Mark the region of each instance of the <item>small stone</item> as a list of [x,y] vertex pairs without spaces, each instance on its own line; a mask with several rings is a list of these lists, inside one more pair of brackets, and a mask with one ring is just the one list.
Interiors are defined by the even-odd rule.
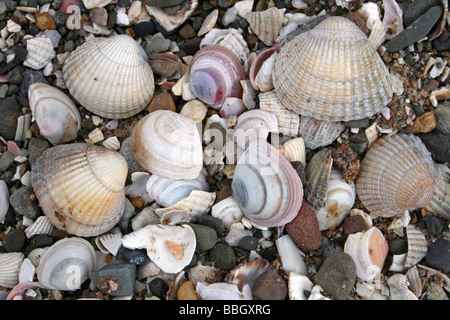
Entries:
[[28,159],[31,165],[33,165],[36,160],[42,155],[44,151],[50,147],[50,143],[46,140],[33,137],[32,137],[29,142],[28,147],[28,153],[29,151]]
[[122,246],[119,250],[117,254],[117,258],[121,259],[128,263],[135,265],[142,265],[150,262],[150,259],[147,254],[145,249],[137,249],[133,250],[133,249],[126,248]]
[[21,229],[17,229],[7,234],[2,241],[3,246],[7,252],[19,252],[25,244],[26,238],[25,232]]
[[143,0],[144,3],[149,6],[156,7],[166,7],[178,5],[182,3],[184,1],[182,0]]
[[436,130],[437,130],[446,135],[450,135],[450,105],[448,104],[439,104],[433,111],[435,116],[436,122]]
[[326,292],[338,300],[346,300],[356,282],[356,266],[351,256],[344,252],[340,252],[333,255],[326,260],[314,277],[314,283],[321,286],[324,290]]
[[252,293],[255,298],[261,300],[284,300],[286,297],[288,292],[286,283],[280,275],[272,267],[256,279],[252,287]]
[[434,6],[439,6],[440,4],[439,0],[413,0],[406,8],[403,12],[403,23],[405,27],[409,26],[411,24],[422,15],[429,9]]
[[56,29],[56,24],[54,18],[47,12],[44,12],[40,13],[36,13],[35,16],[36,21],[35,23],[37,27],[41,30],[54,29]]
[[308,251],[312,251],[318,249],[322,244],[322,238],[321,233],[319,228],[319,224],[316,216],[307,202],[304,199],[299,212],[295,218],[285,226],[287,232],[293,241],[303,250]]
[[448,274],[450,271],[450,241],[446,239],[439,239],[434,243],[428,251],[426,258],[426,262],[429,267],[436,269]]
[[433,46],[436,50],[441,51],[445,51],[450,50],[450,33],[448,32],[443,32],[438,38],[432,41]]
[[405,133],[427,133],[432,131],[436,126],[436,120],[434,114],[431,112],[426,112],[420,116],[415,119],[413,125],[406,127]]
[[426,225],[426,229],[428,234],[431,235],[436,235],[440,233],[444,228],[444,224],[442,219],[436,216],[430,215],[426,215],[424,218]]
[[19,189],[10,196],[10,203],[14,210],[21,215],[28,217],[32,219],[35,219],[41,215],[41,211],[39,206],[38,201],[33,191],[33,187],[26,187],[24,186]]
[[153,72],[156,74],[166,78],[168,78],[174,74],[177,70],[179,66],[179,59],[176,55],[169,53],[161,53],[163,54],[158,54],[150,56],[148,60]]
[[20,93],[24,96],[28,96],[28,89],[30,85],[36,82],[40,82],[43,83],[48,84],[47,80],[44,78],[42,74],[36,71],[32,70],[27,70],[23,74],[22,73],[23,79],[20,85]]
[[33,238],[36,247],[39,248],[45,248],[50,246],[53,244],[54,240],[51,236],[44,234],[38,234],[40,235],[36,235],[34,239]]
[[343,252],[343,247],[340,246],[339,241],[335,239],[331,240],[326,237],[322,237],[322,245],[321,249],[322,253],[321,257],[323,261],[327,260],[330,257],[335,254],[339,252]]
[[176,109],[175,104],[172,97],[170,93],[166,92],[162,92],[154,96],[152,100],[148,106],[147,106],[146,110],[150,113],[157,110],[167,110],[174,111],[175,113]]
[[394,255],[398,255],[407,253],[408,249],[408,240],[404,238],[400,239],[394,239],[390,241],[389,242],[389,252]]
[[191,24],[187,23],[180,29],[179,34],[181,34],[179,35],[185,39],[190,39],[196,36],[196,34]]
[[0,158],[0,171],[5,171],[11,166],[14,161],[15,156],[11,153],[8,151],[4,151],[6,152],[3,152]]
[[192,281],[189,280],[182,283],[177,292],[177,300],[198,300],[198,298],[194,285]]
[[253,236],[245,236],[239,240],[238,247],[239,247],[245,250],[251,251],[256,249],[258,244],[258,238]]
[[236,261],[236,257],[232,248],[228,245],[224,243],[217,243],[210,251],[210,257],[213,262],[215,267],[224,270],[229,270],[235,267],[237,262]]
[[162,300],[165,300],[169,288],[166,282],[161,278],[154,278],[148,285],[149,289],[152,294]]
[[153,22],[145,20],[139,22],[134,25],[135,36],[138,37],[143,37],[147,35],[151,35],[156,33],[156,28],[153,23]]
[[343,226],[343,239],[346,239],[349,234],[351,234],[364,231],[368,229],[368,227],[364,219],[361,215],[355,215],[353,216],[349,216],[344,219]]
[[340,171],[343,172],[349,167],[350,163],[356,161],[358,158],[358,154],[352,149],[349,146],[345,145],[341,145],[331,153],[331,155],[333,159],[333,166]]
[[102,293],[114,296],[121,296],[132,295],[134,292],[134,287],[136,279],[136,266],[120,260],[116,260],[107,264],[98,271],[90,273],[89,277],[92,282]]
[[222,220],[218,218],[214,217],[210,215],[201,215],[201,216],[193,218],[190,222],[203,225],[208,226],[215,230],[215,231],[218,236],[222,236],[225,234],[226,230],[225,226]]
[[0,135],[6,140],[14,140],[17,126],[17,119],[22,115],[21,108],[20,104],[19,104],[14,96],[11,96],[0,100]]
[[444,162],[450,162],[450,136],[445,134],[439,133],[428,133],[424,134],[422,133],[416,134],[422,141],[425,145],[435,161]]
[[108,22],[108,13],[106,9],[97,7],[90,10],[89,16],[92,22],[97,24],[99,25],[106,26]]
[[209,250],[214,247],[217,241],[217,234],[215,230],[213,228],[206,226],[198,224],[191,223],[187,223],[193,230],[195,234],[196,240],[196,249],[199,250]]

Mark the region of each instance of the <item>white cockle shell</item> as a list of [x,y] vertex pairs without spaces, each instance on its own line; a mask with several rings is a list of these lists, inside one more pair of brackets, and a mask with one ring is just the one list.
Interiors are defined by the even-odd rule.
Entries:
[[232,197],[228,197],[213,205],[211,209],[211,215],[216,218],[218,218],[222,220],[226,228],[230,228],[233,223],[240,222],[244,216],[240,207],[237,201]]
[[117,35],[109,38],[98,37],[91,39],[80,46],[66,59],[62,70],[64,82],[71,95],[85,108],[95,114],[105,118],[114,119],[128,118],[142,111],[149,103],[153,96],[155,86],[153,73],[144,51],[134,39],[127,35]]
[[425,209],[435,214],[436,215],[450,220],[450,169],[444,164],[434,163],[435,173],[435,180],[434,178],[435,187],[433,195],[431,200],[425,207]]
[[270,46],[276,43],[280,32],[280,29],[283,25],[285,21],[284,16],[285,8],[281,9],[275,8],[277,7],[273,7],[262,11],[254,11],[246,13],[246,19],[249,24],[251,29],[265,45]]
[[134,129],[132,135],[132,145],[133,153],[137,161],[146,169],[151,173],[159,176],[175,180],[184,179],[196,179],[200,173],[203,165],[203,156],[201,140],[196,124],[193,120],[174,112],[166,110],[159,110],[151,113],[139,120]]
[[29,105],[34,118],[39,128],[40,134],[49,140],[53,145],[68,143],[76,138],[78,131],[81,127],[81,116],[75,104],[65,93],[58,89],[47,84],[37,82],[30,85],[28,91]]
[[56,55],[51,39],[47,38],[38,37],[27,40],[27,46],[26,44],[28,54],[26,59],[23,63],[24,66],[29,67],[36,70],[39,70],[47,66]]
[[20,268],[25,257],[23,253],[19,252],[8,252],[0,254],[0,287],[11,288],[18,284],[19,280],[19,276]]

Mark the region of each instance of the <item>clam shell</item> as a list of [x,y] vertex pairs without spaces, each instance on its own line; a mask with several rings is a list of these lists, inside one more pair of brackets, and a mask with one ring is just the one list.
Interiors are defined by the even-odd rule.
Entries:
[[55,226],[72,234],[82,236],[94,236],[110,230],[120,219],[123,213],[125,202],[125,184],[128,168],[125,158],[119,153],[113,150],[98,146],[78,143],[56,146],[46,150],[43,155],[34,164],[31,173],[32,185],[42,210]]
[[47,287],[55,290],[74,291],[78,289],[88,278],[89,273],[94,271],[96,266],[96,257],[94,248],[88,241],[82,238],[74,237],[59,240],[50,247],[46,251],[42,257],[36,271],[39,282]]
[[[262,50],[252,61],[250,66],[249,75],[249,79],[254,89],[264,91],[257,85],[256,80],[257,76],[261,68],[263,67],[264,63],[276,53],[275,58],[275,60],[277,56],[279,51],[280,51],[280,47],[276,46],[266,49]],[[273,66],[271,62],[270,64],[272,65],[269,71],[273,71]],[[267,69],[268,65],[266,65]],[[272,82],[272,86],[273,88],[273,84]]]
[[51,235],[54,229],[54,226],[48,217],[44,215],[37,218],[35,222],[24,230],[25,233],[27,237],[27,238],[31,238],[32,236],[42,234]]
[[240,222],[244,216],[240,207],[237,201],[232,197],[228,197],[213,205],[211,209],[211,215],[216,218],[218,218],[222,220],[226,228],[230,228],[233,223]]
[[194,253],[196,245],[196,241],[195,234],[192,228],[187,225],[176,226],[164,225],[159,224],[157,225],[148,225],[138,230],[123,236],[122,241],[123,246],[130,249],[146,249],[149,257],[163,272],[170,273],[179,273],[184,267],[190,263]]
[[4,180],[0,180],[0,223],[3,223],[9,208],[9,203],[10,205],[9,198],[10,198],[9,194],[9,190]]
[[37,37],[39,38],[34,38],[27,40],[27,46],[26,44],[28,54],[26,59],[23,63],[24,66],[29,67],[36,70],[40,70],[50,63],[52,59],[56,57],[56,55],[51,39],[47,38],[43,38]]
[[305,198],[314,208],[318,209],[324,206],[326,202],[326,197],[328,189],[328,180],[331,170],[333,162],[333,159],[331,155],[331,150],[324,148],[315,154],[310,160],[307,165],[305,173],[306,177],[306,181],[304,189],[305,193]]
[[309,279],[307,276],[299,274],[295,272],[291,272],[289,273],[288,282],[288,291],[289,299],[292,300],[307,300],[307,299],[304,292],[306,291],[311,292],[314,284]]
[[163,8],[153,7],[146,5],[149,14],[157,20],[166,31],[171,31],[175,29],[186,21],[191,15],[195,10],[198,5],[198,0],[188,0],[184,6],[174,14],[169,14],[165,12]]
[[334,122],[322,121],[306,116],[302,116],[300,120],[299,127],[299,133],[304,140],[306,147],[312,149],[316,149],[320,147],[326,146],[330,144],[344,131],[345,127],[341,122]]
[[290,137],[297,137],[299,132],[300,117],[295,113],[289,110],[283,106],[277,96],[275,91],[271,91],[262,93],[258,95],[259,99],[260,109],[267,111],[275,115],[277,119],[278,125],[278,131],[284,135]]
[[218,282],[210,284],[201,282],[198,282],[196,286],[196,291],[202,300],[252,300],[253,298],[250,286],[246,285],[240,291],[236,284],[227,283],[223,282]]
[[152,99],[154,91],[154,79],[152,70],[139,44],[132,37],[125,35],[117,35],[109,38],[97,37],[86,42],[80,46],[66,59],[62,70],[64,82],[71,95],[83,106],[93,113],[105,118],[116,119],[131,117],[144,109]]
[[406,226],[406,231],[408,243],[408,250],[406,259],[405,263],[405,267],[408,268],[412,267],[421,261],[427,254],[428,247],[427,246],[427,241],[425,235],[418,229],[411,225]]
[[289,162],[301,161],[300,162],[304,165],[302,166],[306,166],[306,155],[305,146],[303,138],[299,137],[300,138],[296,138],[286,141],[280,149],[280,153],[282,153],[286,158]]
[[37,82],[30,85],[28,91],[29,104],[34,118],[40,130],[40,134],[49,140],[53,145],[66,143],[76,139],[78,130],[81,128],[81,116],[75,104],[65,93],[58,89],[43,83]]
[[287,9],[278,9],[275,7],[273,7],[263,11],[248,12],[246,15],[246,19],[249,24],[251,29],[266,46],[271,46],[276,43],[280,32],[280,29],[284,23],[284,13]]
[[450,221],[450,169],[446,165],[435,163],[434,166],[435,172],[435,176],[434,181],[435,187],[433,195],[431,200],[424,208],[438,216],[442,217]]
[[378,139],[368,151],[361,163],[360,170],[356,183],[356,189],[358,196],[362,203],[370,212],[372,216],[392,217],[405,211],[424,207],[431,201],[434,190],[434,165],[430,154],[420,139],[412,134],[404,134],[398,133]]
[[297,214],[302,204],[303,192],[303,187],[300,178],[290,163],[281,155],[277,149],[263,140],[257,140],[249,145],[247,149],[240,157],[237,163],[234,174],[232,184],[232,196],[238,203],[243,213],[251,222],[263,227],[281,226],[291,221]]
[[300,34],[281,48],[275,66],[273,76],[273,84],[279,98],[286,107],[302,115],[325,121],[334,122],[345,121],[369,117],[378,112],[390,101],[392,94],[390,74],[380,57],[361,30],[349,19],[337,15],[326,19],[311,30]]
[[381,273],[389,248],[386,239],[380,230],[375,227],[372,227],[365,231],[352,234],[349,234],[344,246],[344,252],[348,253],[352,258],[356,265],[357,277],[364,281],[368,281],[372,280]]
[[408,287],[408,279],[406,275],[397,273],[387,278],[387,283],[389,287],[389,296],[390,300],[419,300],[416,296]]
[[258,109],[253,109],[243,113],[238,117],[236,126],[234,127],[233,136],[234,141],[236,141],[237,145],[242,148],[245,149],[247,145],[259,139],[266,140],[270,132],[278,132],[278,123],[277,118],[274,114],[264,110]]
[[19,283],[19,274],[21,265],[24,258],[24,254],[20,252],[9,252],[0,254],[0,286],[7,288],[12,288]]
[[203,163],[203,157],[201,139],[198,130],[194,121],[186,117],[174,112],[166,110],[159,110],[151,113],[140,120],[136,125],[132,134],[132,145],[133,153],[137,161],[146,169],[153,174],[163,177],[175,180],[182,179],[196,179],[200,173]]

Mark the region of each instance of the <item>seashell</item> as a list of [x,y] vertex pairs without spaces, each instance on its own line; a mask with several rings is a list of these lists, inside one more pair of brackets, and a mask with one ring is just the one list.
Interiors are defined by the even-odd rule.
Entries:
[[290,137],[297,137],[299,131],[300,117],[295,113],[289,110],[283,106],[277,96],[275,91],[270,91],[258,94],[259,100],[259,105],[261,110],[265,110],[275,115],[277,119],[278,125],[278,131],[284,135]]
[[37,281],[33,281],[35,282],[26,282],[20,283],[15,286],[9,291],[7,297],[6,295],[6,300],[23,300],[24,298],[23,296],[28,294],[29,290],[33,290],[37,288],[48,289]]
[[86,9],[90,9],[98,7],[103,7],[107,5],[112,1],[110,0],[83,0],[83,3],[86,8]]
[[232,247],[237,246],[242,238],[253,235],[252,231],[250,230],[245,229],[245,225],[242,222],[244,221],[236,223],[233,223],[230,227],[227,234],[224,239],[227,244]]
[[179,273],[184,267],[190,263],[194,253],[196,245],[196,241],[195,234],[192,228],[187,225],[176,226],[164,225],[159,224],[157,225],[148,225],[138,230],[123,236],[122,241],[123,246],[130,249],[146,249],[149,257],[163,272],[170,273]]
[[[276,58],[280,50],[280,47],[276,46],[274,46],[267,49],[262,50],[253,60],[251,63],[249,71],[249,79],[252,85],[255,90],[261,90],[257,83],[256,82],[257,75],[258,75],[265,62],[271,58],[276,52],[277,54],[275,57],[276,60]],[[270,69],[269,71],[273,71],[273,65]],[[267,65],[266,65],[266,69],[269,66]],[[267,74],[267,69],[266,71]],[[273,87],[273,82],[272,85]]]
[[12,288],[19,283],[19,273],[22,262],[24,259],[24,254],[20,252],[9,252],[0,254],[0,286],[7,288]]
[[395,0],[383,0],[384,13],[383,20],[383,24],[385,31],[386,39],[391,39],[402,31],[403,31],[403,13],[401,9]]
[[190,65],[189,78],[191,92],[196,98],[215,109],[219,109],[224,101],[226,97],[240,97],[242,93],[242,88],[240,84],[241,80],[245,79],[245,74],[243,66],[232,51],[224,47],[216,45],[210,45],[202,48],[196,53]]
[[228,273],[225,282],[234,284],[238,285],[238,288],[242,288],[246,285],[249,285],[251,289],[256,279],[271,268],[269,261],[263,258],[256,258],[256,259],[245,262],[236,267]]
[[300,178],[293,167],[277,149],[262,139],[251,143],[247,149],[240,157],[237,163],[234,174],[232,184],[232,196],[238,203],[243,213],[251,222],[263,227],[268,227],[281,226],[291,221],[297,214],[301,206],[303,195],[303,187]]
[[202,300],[252,300],[253,298],[250,286],[246,285],[243,286],[241,291],[236,284],[232,284],[223,282],[218,282],[210,284],[202,282],[198,282],[196,285],[196,291]]
[[37,37],[39,38],[33,38],[28,40],[26,45],[28,54],[27,53],[27,57],[23,63],[24,66],[29,67],[36,70],[40,70],[50,63],[52,59],[56,57],[56,55],[51,39],[47,38],[43,38]]
[[34,249],[29,253],[27,257],[36,268],[39,264],[42,257],[46,251],[49,247],[44,247],[46,248],[38,248]]
[[207,33],[212,29],[213,29],[217,21],[219,15],[219,11],[218,9],[214,9],[208,16],[206,16],[197,34],[199,37]]
[[62,71],[64,82],[71,95],[83,106],[93,113],[102,117],[112,119],[118,119],[130,117],[142,111],[152,99],[154,91],[154,78],[152,70],[147,60],[147,56],[141,46],[132,38],[126,35],[118,35],[107,38],[99,37],[91,39],[80,46],[65,60]]
[[186,180],[174,180],[153,175],[147,180],[146,188],[149,195],[153,199],[162,207],[169,207],[190,195],[191,191],[196,190],[209,191],[209,185],[206,180],[206,170],[202,170],[196,179]]
[[252,85],[251,84],[250,80],[242,80],[240,81],[242,88],[243,91],[242,96],[242,100],[247,109],[254,109],[256,106],[255,98],[256,94],[254,89]]
[[425,235],[418,229],[411,225],[406,226],[406,231],[408,243],[408,248],[407,255],[405,263],[405,268],[410,268],[418,263],[426,256],[427,252],[427,241]]
[[326,197],[328,189],[328,178],[329,178],[333,162],[333,159],[331,155],[331,150],[324,148],[318,152],[311,158],[306,167],[305,175],[306,177],[306,181],[304,189],[305,193],[305,198],[314,208],[318,209],[324,206],[326,202]]
[[408,279],[406,275],[397,273],[388,278],[386,282],[389,287],[389,296],[390,300],[419,300],[416,296],[408,287]]
[[78,143],[56,146],[46,150],[42,156],[34,163],[31,173],[32,186],[44,213],[56,227],[78,236],[94,236],[110,230],[121,218],[125,204],[125,184],[128,168],[125,158],[119,152],[103,147]]
[[264,110],[258,109],[253,109],[243,113],[238,117],[236,126],[234,127],[233,136],[233,140],[236,141],[237,145],[242,148],[245,149],[247,145],[257,140],[266,140],[270,132],[278,132],[278,123],[277,118],[274,114]]
[[191,15],[195,10],[198,5],[198,0],[188,0],[181,3],[182,7],[177,12],[173,14],[169,14],[162,8],[157,7],[153,7],[146,5],[149,14],[156,19],[163,28],[167,31],[171,31],[175,29],[179,26],[183,24]]
[[38,279],[41,284],[53,290],[74,291],[78,289],[88,279],[89,273],[94,271],[96,266],[96,257],[94,248],[87,240],[77,237],[72,237],[59,240],[49,247],[41,258],[40,262],[36,270]]
[[107,148],[114,150],[116,150],[116,151],[120,149],[120,142],[116,136],[113,136],[108,138],[104,141],[103,141],[102,145]]
[[244,68],[245,73],[247,73],[249,69],[250,52],[247,43],[244,39],[241,33],[237,29],[230,28],[228,33],[225,36],[225,37],[218,42],[217,41],[217,45],[224,47],[228,49],[234,53],[240,61]]
[[273,86],[272,75],[276,59],[278,55],[278,51],[275,51],[263,62],[258,71],[254,79],[254,84],[257,88],[263,92],[267,92],[272,90],[274,88]]
[[408,280],[409,284],[408,286],[413,293],[414,293],[416,297],[420,297],[422,293],[422,282],[420,278],[417,266],[414,266],[408,270],[405,274]]
[[424,208],[438,216],[442,217],[450,221],[450,169],[446,166],[442,164],[434,163],[435,175],[434,182],[435,186],[433,195],[431,200]]
[[121,239],[123,235],[119,232],[120,233],[107,233],[96,237],[95,242],[100,251],[104,253],[109,253],[113,255],[113,256],[117,256],[117,254],[119,250],[122,245]]
[[286,159],[290,162],[300,161],[303,165],[304,166],[306,166],[306,155],[305,146],[303,138],[299,137],[300,138],[296,138],[286,141],[280,149],[280,153],[284,155]]
[[407,210],[424,207],[431,201],[434,189],[434,165],[430,154],[420,139],[414,135],[399,133],[385,136],[377,140],[368,151],[365,157],[361,162],[360,171],[356,183],[356,190],[359,198],[364,206],[370,211],[371,215],[390,217],[400,214]]
[[334,16],[326,19],[317,25],[314,29],[300,34],[281,48],[274,68],[273,79],[274,87],[280,100],[287,108],[300,114],[324,121],[335,122],[359,119],[369,117],[378,112],[389,102],[392,96],[391,79],[389,72],[382,60],[362,31],[353,22],[346,18],[338,16]]
[[[434,281],[430,281],[426,292],[427,300],[449,300],[448,296],[441,283]],[[413,299],[416,300],[418,299]]]
[[154,262],[150,261],[151,262],[142,265],[142,264],[137,266],[137,279],[140,280],[144,279],[145,278],[154,276],[158,275],[161,271],[160,269]]
[[308,299],[309,300],[331,300],[331,299],[324,296],[323,296],[321,292],[324,290],[318,285],[316,285],[312,288],[311,293]]
[[216,282],[216,280],[219,274],[220,270],[217,268],[213,266],[203,265],[199,262],[198,264],[193,267],[188,269],[187,271],[189,280],[195,285],[200,282],[207,283],[212,283]]
[[305,291],[311,292],[314,285],[308,277],[304,275],[294,272],[290,272],[288,278],[288,294],[290,300],[307,300],[305,295]]
[[49,85],[39,82],[35,82],[29,86],[28,92],[29,104],[34,118],[39,128],[40,134],[46,138],[54,145],[66,143],[76,139],[78,131],[81,127],[81,116],[75,104],[65,93],[58,89]]
[[216,218],[218,218],[222,220],[226,228],[230,228],[233,223],[240,222],[244,216],[240,207],[237,201],[232,197],[228,197],[218,202],[211,207],[211,215]]
[[223,118],[227,118],[231,116],[238,116],[243,113],[246,109],[246,108],[242,100],[242,99],[234,97],[227,97],[224,101],[222,105],[219,113]]
[[320,147],[326,146],[330,144],[344,131],[345,127],[341,122],[331,122],[318,120],[311,117],[305,116],[300,117],[299,134],[303,137],[306,147],[312,149],[316,149]]
[[48,217],[44,215],[37,218],[35,222],[24,230],[25,233],[28,239],[35,235],[44,234],[49,235],[53,232],[54,226]]
[[28,282],[32,282],[34,278],[35,272],[35,267],[32,263],[30,259],[26,258],[25,258],[22,263],[20,268],[19,275],[19,283]]
[[189,118],[196,122],[201,122],[205,118],[207,111],[208,107],[202,102],[199,100],[189,100],[183,107],[180,111],[180,114]]
[[149,207],[144,208],[143,210],[134,216],[131,220],[131,225],[133,230],[135,231],[140,229],[146,226],[146,225],[155,224],[159,224],[161,220],[159,216],[155,213],[156,209],[161,208],[155,203]]
[[280,29],[284,23],[284,13],[286,10],[285,8],[281,9],[277,9],[276,6],[263,11],[249,12],[245,16],[249,24],[251,29],[263,43],[267,46],[271,46],[275,44],[280,33]]
[[10,196],[9,195],[9,190],[4,180],[0,180],[0,223],[3,223],[8,211],[10,202],[9,201]]
[[349,234],[344,246],[344,252],[348,253],[352,258],[356,265],[357,277],[364,281],[368,281],[372,280],[381,273],[389,248],[386,239],[380,230],[375,227],[372,227],[365,231]]
[[307,276],[307,267],[302,257],[303,254],[295,243],[288,234],[287,234],[278,238],[275,243],[280,256],[283,269],[288,274],[292,272],[303,275]]
[[326,202],[324,206],[319,209],[313,209],[319,222],[319,227],[320,231],[336,228],[341,225],[344,219],[349,213],[355,202],[356,198],[356,190],[353,182],[348,183],[343,180],[343,174],[332,167],[327,183]]
[[197,178],[202,168],[203,162],[203,157],[201,141],[198,130],[194,121],[186,117],[174,112],[166,110],[159,110],[151,113],[139,120],[134,129],[132,135],[132,145],[133,153],[137,161],[146,169],[153,174],[170,179],[184,179],[188,180]]

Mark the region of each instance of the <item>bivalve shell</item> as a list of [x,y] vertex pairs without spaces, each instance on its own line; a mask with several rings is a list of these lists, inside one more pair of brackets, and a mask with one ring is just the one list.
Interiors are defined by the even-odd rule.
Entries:
[[154,7],[146,5],[149,14],[157,20],[166,31],[171,31],[175,29],[186,21],[191,15],[195,10],[198,5],[198,0],[189,0],[185,1],[181,4],[182,6],[178,11],[173,14],[169,14],[162,8],[158,7]]
[[186,117],[174,112],[166,110],[159,110],[151,113],[140,120],[136,125],[131,138],[133,153],[137,161],[146,169],[153,174],[163,177],[175,180],[184,179],[188,180],[197,178],[201,171],[203,163],[203,155],[200,135],[194,121]]
[[24,254],[20,252],[8,252],[0,254],[0,286],[7,288],[12,288],[19,283],[19,274],[21,265],[24,258]]
[[434,180],[435,186],[434,192],[431,201],[424,208],[438,216],[442,217],[450,221],[450,169],[446,165],[442,164],[434,163],[435,172],[435,176]]
[[237,118],[237,122],[234,128],[233,133],[233,138],[236,142],[238,146],[244,149],[251,143],[258,140],[266,140],[270,132],[278,132],[278,121],[276,115],[267,111],[259,109],[253,109],[243,113]]
[[389,287],[389,296],[390,300],[418,300],[417,296],[408,288],[408,284],[409,284],[407,276],[403,274],[397,273],[387,278],[387,283]]
[[144,51],[134,39],[126,35],[118,35],[108,38],[97,37],[86,42],[80,46],[66,59],[62,70],[64,82],[71,95],[83,106],[93,113],[105,118],[116,119],[131,117],[144,109],[152,99],[154,91],[154,76]]
[[227,283],[223,282],[218,282],[210,284],[202,282],[198,282],[196,286],[196,291],[202,300],[252,300],[253,298],[250,286],[245,284],[241,291],[236,284]]
[[246,19],[249,24],[251,29],[266,46],[271,46],[276,43],[280,32],[280,29],[284,23],[284,13],[287,9],[277,9],[275,6],[264,11],[247,12]]
[[356,190],[359,198],[363,204],[370,212],[372,216],[378,216],[391,217],[402,213],[406,210],[425,207],[431,200],[434,190],[434,165],[430,154],[420,139],[414,135],[398,133],[399,134],[388,135],[378,139],[368,151],[360,166],[360,171],[356,183]]
[[304,116],[308,116],[320,120],[334,122],[354,120],[369,117],[378,112],[389,102],[392,96],[391,79],[389,72],[382,60],[359,27],[349,19],[337,15],[326,19],[317,25],[314,29],[300,34],[281,48],[275,66],[273,76],[273,84],[279,98],[286,107]]
[[427,254],[428,249],[427,245],[427,241],[425,235],[418,229],[411,225],[406,226],[406,231],[408,243],[408,250],[405,263],[405,268],[411,268],[422,260]]
[[302,116],[300,120],[299,127],[299,133],[304,140],[306,147],[312,149],[316,149],[320,147],[326,146],[330,144],[344,131],[345,127],[341,122],[331,122],[318,120],[311,117],[306,116]]
[[228,197],[213,205],[211,209],[211,215],[216,218],[218,218],[222,220],[226,228],[230,228],[233,223],[240,222],[244,216],[240,207],[237,201],[232,197]]
[[303,138],[299,137],[286,141],[280,149],[280,151],[286,158],[289,162],[301,161],[300,162],[304,165],[302,166],[306,166],[306,153],[305,146]]
[[34,164],[31,173],[32,185],[42,210],[55,226],[72,234],[80,236],[94,236],[110,230],[121,218],[125,204],[125,184],[128,168],[125,158],[119,152],[103,147],[79,143],[60,145],[47,149],[41,157]]
[[333,159],[331,155],[331,150],[324,148],[315,154],[309,161],[307,165],[305,173],[306,177],[306,181],[304,189],[305,191],[305,198],[314,208],[318,209],[324,206],[326,202],[326,197],[328,189],[328,178],[329,178],[333,162]]
[[39,38],[34,38],[27,40],[27,48],[28,54],[26,59],[23,63],[24,66],[29,67],[36,70],[40,70],[50,63],[52,59],[56,57],[56,55],[51,39],[47,38],[37,37]]

